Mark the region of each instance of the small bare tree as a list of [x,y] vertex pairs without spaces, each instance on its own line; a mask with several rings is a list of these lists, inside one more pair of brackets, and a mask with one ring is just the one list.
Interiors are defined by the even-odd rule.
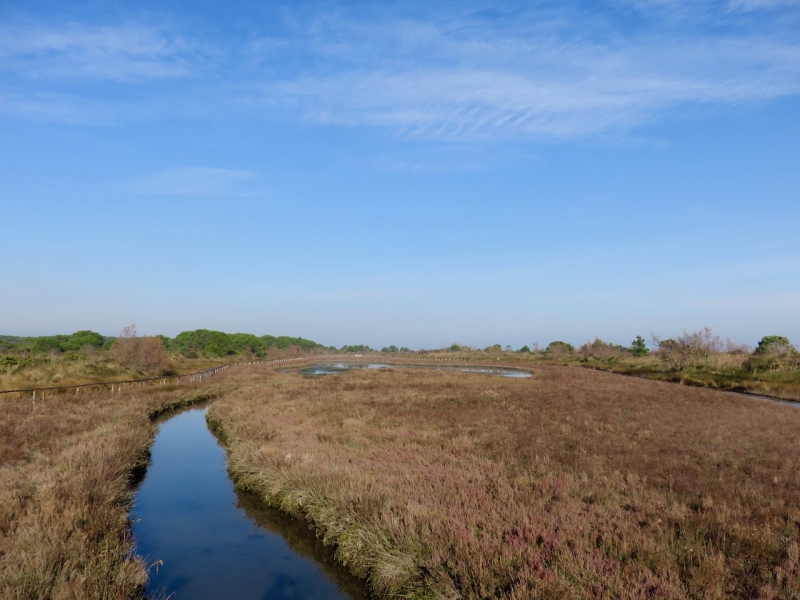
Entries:
[[590,357],[600,359],[610,359],[620,356],[622,353],[618,346],[604,341],[597,337],[593,342],[587,342],[579,348],[578,353],[585,357]]
[[135,324],[123,328],[123,330],[110,350],[111,356],[124,367],[140,372],[153,373],[166,373],[172,369],[172,364],[163,346],[162,339],[155,337],[138,337]]
[[685,332],[680,336],[674,339],[663,340],[655,334],[651,335],[652,342],[658,349],[657,353],[660,359],[670,366],[674,370],[681,370],[686,368],[695,367],[699,365],[712,354],[721,352],[725,346],[720,337],[712,334],[712,329],[706,326],[703,330],[692,332]]

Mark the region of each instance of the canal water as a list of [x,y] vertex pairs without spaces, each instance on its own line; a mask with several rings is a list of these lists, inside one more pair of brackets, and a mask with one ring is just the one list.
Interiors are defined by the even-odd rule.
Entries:
[[324,548],[305,524],[264,507],[256,498],[236,493],[227,473],[225,452],[206,425],[204,409],[193,409],[179,414],[161,423],[151,453],[151,463],[136,496],[131,516],[138,553],[151,568],[148,597],[197,600],[226,598],[267,600],[334,599],[365,599],[369,597],[363,581],[352,576],[333,559],[330,549]]

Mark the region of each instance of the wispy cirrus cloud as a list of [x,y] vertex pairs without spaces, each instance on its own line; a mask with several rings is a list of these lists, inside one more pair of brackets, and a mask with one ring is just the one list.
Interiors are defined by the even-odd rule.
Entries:
[[746,12],[764,10],[800,8],[800,0],[607,0],[610,4],[616,7],[627,6],[643,12],[656,11],[661,14],[670,13],[674,15],[693,20],[716,18],[727,11],[731,12],[742,11]]
[[730,0],[729,5],[732,9],[750,11],[756,10],[773,9],[785,7],[800,7],[800,0]]
[[[435,7],[416,6],[404,12],[379,6],[370,12],[320,7],[285,11],[268,35],[254,34],[215,46],[174,27],[142,25],[31,25],[0,28],[0,72],[14,73],[14,81],[0,88],[0,113],[74,123],[93,122],[105,124],[141,118],[226,118],[233,112],[248,119],[295,119],[330,127],[373,128],[400,138],[439,141],[474,141],[616,135],[659,120],[664,113],[695,107],[751,106],[800,93],[800,43],[790,23],[800,18],[795,0],[608,0],[598,8],[570,2],[492,5],[475,2]],[[127,92],[133,88],[140,95],[132,106]]]
[[258,174],[252,171],[235,169],[196,167],[167,169],[126,183],[122,186],[131,193],[149,196],[211,198],[252,198],[264,196],[264,191],[259,187]]
[[[295,40],[300,51],[310,54],[306,67],[289,76],[271,78],[259,88],[266,105],[291,108],[308,119],[327,125],[381,127],[407,137],[449,140],[500,139],[518,137],[571,137],[626,130],[656,119],[665,111],[692,105],[712,106],[756,103],[800,93],[800,43],[777,36],[738,33],[702,36],[655,30],[646,35],[607,34],[604,25],[586,31],[552,18],[533,23],[520,34],[519,25],[480,32],[471,17],[441,23],[404,21],[389,24],[378,21],[371,24],[327,16]],[[317,65],[335,62],[339,68],[321,70]]]
[[67,94],[44,92],[32,92],[24,93],[0,91],[0,116],[38,121],[78,125],[112,125],[117,119],[117,111],[105,103],[89,99],[84,99]]
[[76,23],[49,25],[26,23],[11,27],[7,26],[0,28],[0,68],[13,71],[26,77],[111,80],[121,82],[139,82],[156,79],[188,76],[199,58],[197,49],[180,36],[167,34],[163,29],[136,24],[98,26]]

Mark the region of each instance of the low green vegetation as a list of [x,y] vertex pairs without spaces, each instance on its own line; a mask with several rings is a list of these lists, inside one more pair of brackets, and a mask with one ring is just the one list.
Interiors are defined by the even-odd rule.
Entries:
[[[127,329],[115,339],[87,329],[68,335],[37,337],[0,336],[0,389],[28,388],[49,383],[80,383],[192,372],[229,361],[294,357],[312,353],[370,354],[378,351],[365,344],[354,344],[327,348],[316,342],[299,337],[228,333],[204,329],[183,332],[172,338],[166,336],[138,337]],[[597,338],[578,347],[561,340],[552,341],[543,348],[536,343],[516,349],[499,343],[480,349],[457,343],[434,350],[415,351],[417,357],[444,356],[474,361],[541,362],[573,365],[682,384],[753,393],[800,401],[800,354],[788,338],[780,335],[765,335],[755,348],[723,340],[707,328],[666,339],[655,336],[648,342],[639,334],[626,347]],[[404,346],[388,345],[379,350],[384,356],[415,352]]]
[[367,345],[359,344],[357,345],[345,345],[340,348],[340,352],[353,353],[366,353],[371,352],[374,350]]
[[641,335],[637,335],[635,339],[632,342],[631,346],[628,350],[635,356],[641,357],[647,355],[649,352],[644,339]]
[[535,343],[516,349],[496,344],[481,349],[461,344],[416,352],[419,357],[439,357],[479,363],[489,360],[534,367],[540,363],[576,366],[687,385],[750,393],[784,399],[800,401],[800,354],[788,338],[780,335],[765,335],[755,348],[720,338],[709,327],[699,331],[687,332],[673,338],[663,339],[654,334],[648,343],[642,335],[638,335],[626,346],[596,338],[578,347],[561,340],[555,340],[543,347]]
[[408,347],[398,347],[394,345],[390,345],[390,346],[381,348],[381,353],[396,353],[401,352],[405,353],[412,352]]
[[772,335],[763,337],[756,348],[754,353],[758,355],[787,355],[797,353],[794,347],[785,336]]
[[[204,329],[180,332],[175,338],[159,335],[153,337],[160,339],[166,350],[172,352],[179,352],[185,355],[191,354],[215,356],[229,356],[250,352],[258,356],[264,356],[272,347],[282,350],[292,347],[308,350],[324,347],[316,342],[299,337],[265,335],[260,337],[252,334],[242,333],[232,334]],[[122,335],[118,337],[105,336],[94,331],[84,330],[68,335],[59,335],[36,337],[8,336],[0,336],[0,353],[15,355],[76,352],[91,350],[111,349],[120,338],[131,337],[125,333],[130,328],[125,328]]]
[[183,332],[172,338],[165,336],[139,336],[134,325],[124,328],[118,337],[109,337],[93,331],[83,330],[72,334],[37,337],[0,336],[0,390],[23,389],[53,385],[73,385],[98,381],[115,381],[187,373],[203,370],[215,365],[240,359],[265,358],[281,358],[305,354],[325,347],[316,342],[299,337],[227,333],[202,329]]
[[550,356],[559,357],[573,354],[575,349],[573,345],[562,341],[552,341],[547,347],[544,352],[545,355]]
[[598,338],[577,348],[563,341],[550,342],[543,351],[535,343],[532,349],[526,346],[515,352],[501,352],[499,344],[480,351],[460,352],[458,357],[474,361],[488,354],[492,360],[499,359],[510,362],[541,362],[578,366],[687,385],[759,394],[773,397],[800,401],[800,354],[786,336],[772,335],[763,337],[755,349],[715,336],[709,327],[699,331],[687,332],[674,338],[663,339],[653,335],[649,348],[642,335],[636,336],[629,347],[606,342]]
[[188,357],[204,354],[217,357],[238,355],[247,352],[259,357],[267,355],[270,349],[284,350],[293,347],[299,348],[305,351],[323,347],[316,342],[299,337],[279,336],[266,335],[259,337],[253,334],[241,333],[228,334],[223,332],[204,329],[179,333],[174,339],[165,338],[165,345],[167,349],[179,352]]
[[27,352],[37,354],[56,352],[82,351],[88,348],[94,349],[109,348],[116,338],[105,336],[93,331],[84,330],[68,335],[59,335],[35,337],[0,336],[0,352],[11,353]]

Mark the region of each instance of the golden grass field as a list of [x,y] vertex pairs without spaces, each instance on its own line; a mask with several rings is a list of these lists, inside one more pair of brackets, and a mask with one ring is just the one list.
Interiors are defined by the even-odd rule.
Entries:
[[228,446],[233,481],[288,512],[304,514],[328,543],[336,545],[338,558],[368,580],[379,597],[484,598],[795,598],[800,596],[798,545],[800,538],[800,410],[730,394],[620,376],[578,368],[540,366],[532,379],[505,379],[484,375],[418,370],[364,370],[316,378],[256,371],[239,374],[239,387],[212,403],[208,419]]
[[494,376],[419,369],[357,370],[334,376],[306,377],[265,366],[233,367],[201,384],[49,398],[33,406],[30,400],[0,402],[0,598],[139,598],[148,567],[133,555],[127,519],[132,478],[145,465],[156,413],[212,396],[207,420],[228,448],[230,473],[236,484],[287,512],[304,516],[353,572],[367,578],[377,598],[800,598],[800,410],[736,395],[583,369],[539,364],[531,379],[505,379]]

